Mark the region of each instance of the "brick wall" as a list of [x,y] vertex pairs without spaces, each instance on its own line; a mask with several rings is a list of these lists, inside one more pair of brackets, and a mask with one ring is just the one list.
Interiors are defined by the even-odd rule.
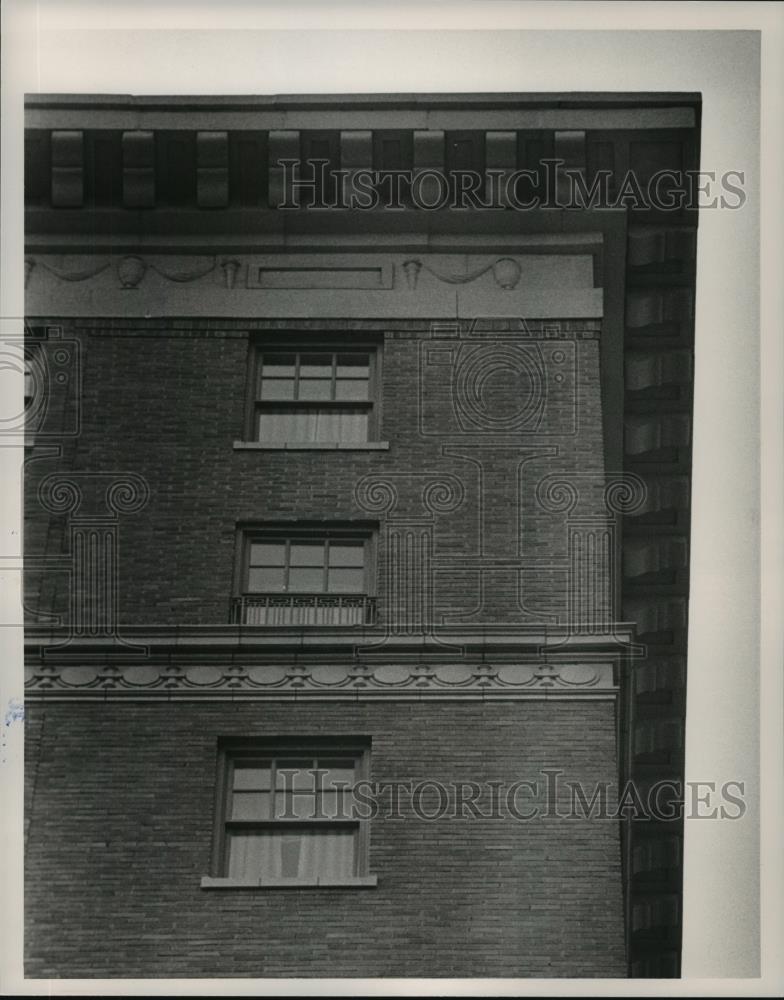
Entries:
[[374,889],[204,890],[199,879],[210,871],[217,741],[221,736],[350,735],[372,737],[372,779],[378,781],[437,779],[444,782],[540,780],[542,768],[562,768],[565,781],[615,781],[615,726],[612,702],[540,701],[535,702],[255,703],[45,703],[28,705],[27,779],[30,806],[26,882],[25,974],[30,977],[517,976],[624,976],[619,827],[610,820],[417,820],[403,799],[404,820],[376,818],[370,833],[370,870],[379,877]]
[[[456,390],[458,362],[435,367],[425,352],[434,343],[427,322],[384,323],[382,421],[380,437],[390,442],[390,451],[234,451],[233,442],[244,437],[249,324],[201,321],[139,322],[108,320],[76,323],[67,332],[82,343],[83,381],[80,435],[58,457],[40,443],[28,457],[28,605],[31,612],[68,609],[68,583],[64,572],[35,571],[34,558],[68,557],[67,517],[52,514],[45,532],[36,487],[49,474],[75,472],[86,494],[79,515],[106,512],[98,497],[90,495],[90,483],[105,486],[108,477],[130,472],[145,477],[151,500],[140,513],[120,516],[120,621],[130,624],[227,623],[232,594],[237,522],[276,519],[343,519],[374,517],[356,501],[355,487],[366,475],[392,479],[399,494],[395,519],[431,517],[422,502],[422,486],[441,473],[457,478],[465,490],[464,502],[453,510],[433,513],[437,619],[531,622],[564,620],[566,596],[566,515],[544,510],[535,498],[535,484],[547,475],[578,470],[584,477],[580,514],[601,514],[602,443],[598,337],[595,323],[563,323],[558,338],[542,339],[542,324],[531,323],[532,335],[514,342],[539,357],[547,386],[545,405],[538,418],[518,434],[491,423],[465,432],[455,399],[465,397],[482,373],[481,357],[475,366],[476,378]],[[486,384],[493,413],[514,416],[521,408],[521,379],[497,370]],[[519,556],[526,569],[487,571],[483,580],[485,603],[478,613],[479,570],[465,561],[481,554],[489,558]],[[462,351],[504,351],[510,347],[500,334],[462,342]],[[378,559],[379,611],[384,620],[387,569],[383,544]],[[562,367],[567,380],[557,382]]]

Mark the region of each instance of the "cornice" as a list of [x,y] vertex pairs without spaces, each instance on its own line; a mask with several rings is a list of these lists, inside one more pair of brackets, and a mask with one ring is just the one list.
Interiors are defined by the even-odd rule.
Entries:
[[299,129],[352,128],[421,129],[522,128],[593,129],[694,128],[700,116],[699,94],[474,94],[368,94],[346,95],[199,96],[63,95],[29,95],[25,101],[25,127],[44,128],[83,128],[109,128]]
[[392,635],[382,629],[324,628],[275,629],[241,626],[132,626],[122,629],[122,636],[87,639],[70,635],[66,629],[29,628],[26,635],[26,698],[99,700],[134,699],[339,699],[420,698],[479,699],[546,697],[614,698],[621,663],[635,653],[630,626],[620,623],[603,635],[571,634],[568,629],[509,626],[445,629],[436,636]]
[[177,651],[270,652],[292,655],[335,653],[357,655],[382,653],[410,657],[453,656],[456,649],[472,650],[483,655],[503,654],[507,652],[532,654],[565,649],[582,653],[626,654],[632,649],[634,625],[625,621],[608,624],[606,631],[593,633],[576,631],[565,626],[504,624],[468,626],[437,626],[428,634],[400,634],[386,631],[383,626],[355,627],[278,627],[212,624],[204,625],[120,625],[115,635],[76,635],[66,626],[29,625],[25,627],[25,648],[49,656],[133,656],[143,649],[146,656],[156,651],[168,655]]
[[239,107],[308,107],[312,108],[381,106],[411,108],[436,105],[481,108],[501,106],[524,107],[635,107],[645,106],[668,107],[685,104],[700,107],[701,96],[699,92],[581,92],[495,92],[477,93],[463,92],[340,94],[232,95],[156,95],[49,93],[27,94],[24,101],[26,107],[186,107],[224,108]]

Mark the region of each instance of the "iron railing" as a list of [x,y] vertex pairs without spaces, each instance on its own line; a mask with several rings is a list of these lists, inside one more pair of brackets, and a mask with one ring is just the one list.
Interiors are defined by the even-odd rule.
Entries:
[[376,616],[376,599],[365,595],[303,594],[250,594],[234,599],[231,617],[234,623],[261,626],[361,626],[374,624]]

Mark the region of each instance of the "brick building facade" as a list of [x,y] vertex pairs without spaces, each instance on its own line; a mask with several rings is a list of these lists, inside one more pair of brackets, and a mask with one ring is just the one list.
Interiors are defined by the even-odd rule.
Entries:
[[[630,171],[644,186],[661,173],[697,167],[700,101],[693,96],[490,96],[260,99],[30,98],[26,135],[26,363],[30,378],[26,450],[26,975],[36,976],[678,976],[681,824],[570,816],[574,788],[606,787],[610,814],[624,780],[682,779],[693,307],[696,212],[617,201]],[[420,178],[397,207],[348,204],[370,170]],[[609,205],[547,204],[607,170]],[[340,814],[340,781],[374,790],[374,808]],[[476,174],[497,206],[462,199]],[[301,801],[328,804],[327,814],[304,815]],[[548,170],[553,191],[536,188]]]

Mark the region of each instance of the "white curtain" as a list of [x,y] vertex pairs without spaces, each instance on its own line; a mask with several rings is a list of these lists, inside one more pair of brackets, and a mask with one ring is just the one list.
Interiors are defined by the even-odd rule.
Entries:
[[353,829],[334,830],[303,828],[285,832],[261,831],[245,834],[230,834],[229,877],[240,880],[276,879],[287,878],[307,880],[323,879],[346,880],[354,875],[354,846],[355,834]]
[[359,442],[367,440],[368,413],[355,410],[313,410],[289,411],[263,409],[259,414],[259,440],[264,441],[323,442]]

